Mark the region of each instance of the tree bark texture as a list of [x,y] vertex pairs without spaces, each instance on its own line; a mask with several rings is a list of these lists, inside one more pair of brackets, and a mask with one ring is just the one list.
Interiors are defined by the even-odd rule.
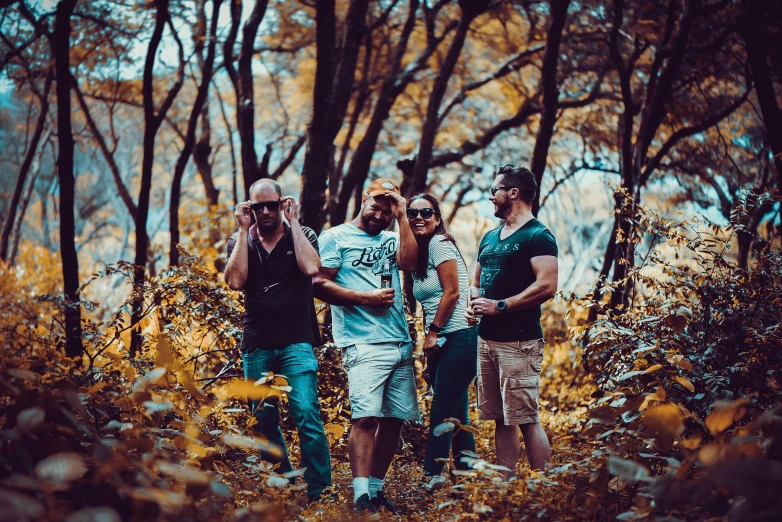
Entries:
[[19,171],[14,191],[8,209],[8,213],[4,222],[0,242],[0,258],[4,261],[8,260],[9,248],[9,243],[19,205],[24,189],[28,174],[35,158],[38,147],[46,122],[49,105],[49,95],[55,71],[51,68],[47,74],[40,102],[39,112],[32,136]]
[[170,237],[170,266],[177,266],[179,262],[178,244],[180,239],[179,220],[179,211],[181,196],[181,182],[191,154],[196,146],[196,135],[199,119],[202,115],[202,110],[208,97],[208,92],[212,77],[216,51],[217,30],[221,0],[213,0],[213,14],[209,31],[209,43],[207,49],[207,53],[202,72],[201,82],[198,87],[189,118],[183,147],[175,165],[169,207]]
[[78,291],[79,285],[79,268],[75,240],[75,215],[74,139],[72,131],[70,93],[71,76],[69,59],[71,26],[70,22],[77,0],[61,0],[57,6],[56,11],[54,32],[52,38],[52,51],[55,61],[56,90],[57,100],[58,155],[57,161],[60,190],[59,218],[60,222],[60,248],[63,272],[63,286],[65,301],[65,350],[67,357],[80,358],[84,351],[82,340],[81,313]]
[[565,24],[570,0],[551,0],[550,8],[551,24],[548,32],[541,74],[541,79],[543,95],[542,100],[542,111],[540,117],[539,126],[533,151],[530,169],[536,179],[538,190],[533,202],[532,213],[537,217],[540,206],[540,190],[547,162],[547,158],[557,119],[559,92],[557,81],[558,62],[563,31]]

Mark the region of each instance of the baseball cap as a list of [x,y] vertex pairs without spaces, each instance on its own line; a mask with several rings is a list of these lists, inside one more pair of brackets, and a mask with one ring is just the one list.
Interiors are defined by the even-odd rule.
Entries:
[[370,184],[366,191],[366,194],[374,197],[383,195],[389,191],[401,194],[399,185],[393,180],[389,178],[378,178],[370,183]]

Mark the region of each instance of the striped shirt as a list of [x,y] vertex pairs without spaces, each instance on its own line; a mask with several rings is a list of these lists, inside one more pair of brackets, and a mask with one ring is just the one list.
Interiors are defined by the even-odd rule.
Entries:
[[427,273],[425,279],[421,280],[413,277],[413,291],[415,299],[422,304],[425,315],[425,323],[427,331],[434,318],[443,295],[443,291],[436,268],[445,261],[456,260],[458,269],[459,287],[460,294],[456,307],[445,325],[441,325],[442,329],[441,333],[449,333],[469,327],[465,318],[469,288],[469,282],[467,268],[455,245],[443,235],[434,236],[429,245]]

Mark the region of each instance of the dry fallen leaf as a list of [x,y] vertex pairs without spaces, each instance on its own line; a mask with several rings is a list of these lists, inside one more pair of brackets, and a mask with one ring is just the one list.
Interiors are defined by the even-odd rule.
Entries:
[[79,479],[88,471],[81,457],[74,453],[59,453],[48,457],[39,462],[35,468],[35,473],[40,479],[56,482],[71,482]]

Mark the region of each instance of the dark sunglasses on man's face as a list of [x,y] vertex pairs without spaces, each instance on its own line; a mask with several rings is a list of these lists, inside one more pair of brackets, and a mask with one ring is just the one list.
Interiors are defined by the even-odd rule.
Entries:
[[492,187],[490,190],[492,196],[495,196],[499,191],[504,190],[509,190],[513,187],[499,186],[495,186],[497,187]]
[[275,201],[261,202],[255,202],[251,203],[251,209],[255,212],[262,212],[263,209],[267,207],[270,212],[275,212],[279,210],[281,201],[279,200]]
[[414,219],[418,217],[419,213],[423,219],[430,219],[433,215],[437,215],[436,211],[432,208],[424,208],[422,209],[407,209],[407,213],[408,219]]

